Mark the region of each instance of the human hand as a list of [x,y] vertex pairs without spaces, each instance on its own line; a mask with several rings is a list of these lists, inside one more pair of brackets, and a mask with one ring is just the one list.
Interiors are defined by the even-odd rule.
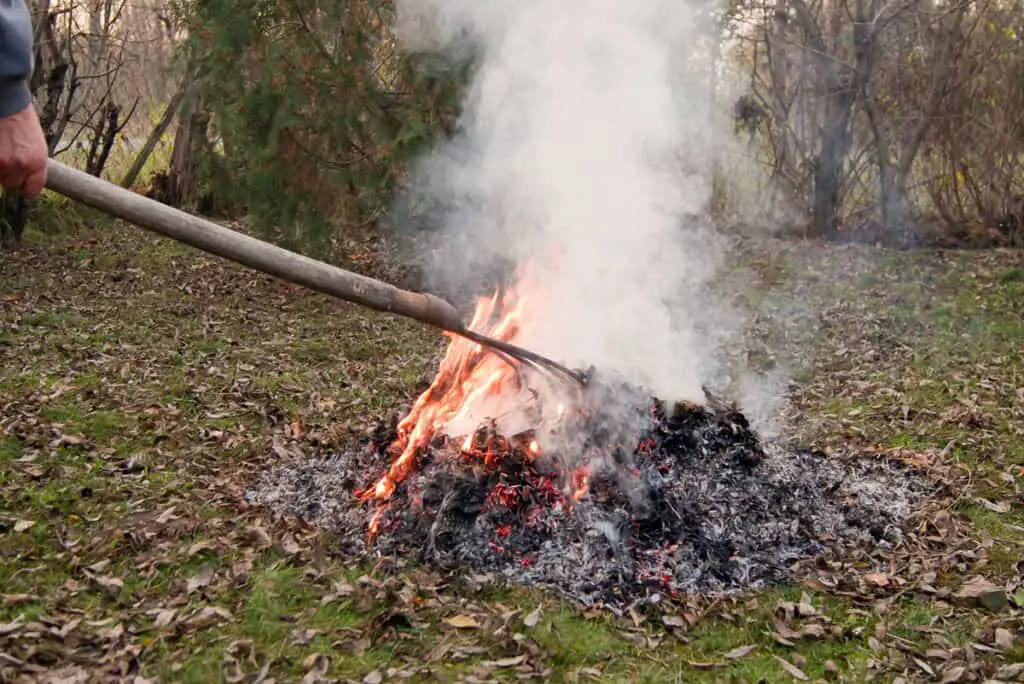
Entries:
[[41,192],[45,185],[47,178],[48,146],[34,107],[30,104],[27,108],[16,114],[5,118],[0,118],[0,185],[6,190],[16,190],[26,197],[33,198]]

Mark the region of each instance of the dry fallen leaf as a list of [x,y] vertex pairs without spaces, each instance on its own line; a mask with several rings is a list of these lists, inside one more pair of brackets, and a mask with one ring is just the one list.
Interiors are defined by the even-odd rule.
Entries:
[[890,580],[889,576],[883,573],[869,573],[864,576],[865,581],[872,586],[881,587],[885,587],[890,584]]
[[988,510],[1000,514],[1004,514],[1008,513],[1012,510],[1012,506],[1009,502],[1005,501],[994,502],[978,496],[974,501]]
[[810,678],[805,673],[786,660],[774,654],[773,657],[787,673],[796,679],[802,681],[806,681]]
[[526,662],[527,656],[525,654],[517,656],[490,661],[483,661],[482,666],[490,668],[506,668],[518,666]]
[[816,623],[811,623],[802,627],[799,632],[799,636],[803,638],[820,638],[824,637],[826,631],[823,625]]
[[687,665],[693,669],[702,670],[710,670],[724,667],[725,665],[721,663],[692,661],[687,660]]
[[481,626],[479,622],[471,616],[463,615],[457,615],[448,618],[444,618],[443,622],[448,625],[456,628],[467,629],[479,628]]
[[233,616],[227,609],[220,606],[204,606],[186,621],[189,625],[198,629],[203,629],[211,626],[223,620],[231,620]]
[[367,674],[362,680],[363,684],[381,684],[383,681],[383,674],[378,670],[374,670]]
[[791,642],[800,638],[801,634],[791,628],[784,622],[777,618],[773,618],[773,621],[777,635],[783,639]]
[[686,620],[682,616],[674,615],[664,615],[662,618],[663,623],[668,627],[677,628],[684,628],[687,624]]
[[1008,650],[1013,649],[1015,640],[1012,632],[1004,628],[996,628],[994,635],[994,642],[997,647],[1003,650]]
[[124,584],[120,578],[109,576],[92,576],[92,579],[100,586],[105,589],[112,591],[120,590]]
[[301,681],[304,684],[310,684],[321,680],[325,677],[329,664],[329,659],[324,655],[320,653],[314,653],[307,657],[303,663],[303,668],[306,672]]
[[19,630],[23,625],[20,619],[13,622],[5,623],[0,623],[0,637],[8,636]]
[[954,665],[943,670],[942,677],[939,684],[952,684],[961,681],[966,673],[966,667],[962,665]]
[[186,585],[186,593],[190,594],[194,593],[198,590],[207,586],[212,582],[215,574],[215,569],[213,565],[204,565],[195,576],[188,579]]
[[1005,590],[991,582],[985,577],[979,575],[968,579],[954,595],[954,597],[968,603],[974,603],[994,612],[1006,607],[1007,599]]
[[1024,662],[1019,662],[1001,666],[995,673],[996,680],[1011,681],[1024,675]]
[[176,613],[176,609],[162,609],[164,610],[159,610],[154,620],[153,626],[158,629],[163,629],[169,626],[174,620]]
[[192,544],[187,551],[187,555],[190,557],[194,556],[206,550],[215,550],[217,547],[217,542],[208,539],[206,540],[201,540]]
[[539,605],[538,607],[525,616],[523,620],[524,627],[533,628],[539,623],[541,612],[541,608]]
[[736,660],[744,657],[748,655],[758,647],[755,645],[747,645],[735,648],[726,653],[724,657],[729,660]]
[[926,662],[916,657],[911,657],[911,660],[923,671],[930,676],[934,677],[936,673],[932,667]]
[[30,520],[19,520],[15,522],[13,527],[14,531],[20,533],[25,531],[29,529],[35,525],[35,522]]

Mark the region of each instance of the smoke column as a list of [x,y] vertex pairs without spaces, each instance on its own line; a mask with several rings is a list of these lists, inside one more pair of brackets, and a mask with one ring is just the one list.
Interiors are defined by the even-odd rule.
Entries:
[[703,400],[701,385],[710,371],[709,343],[701,329],[702,312],[690,303],[714,272],[718,250],[690,217],[704,213],[709,198],[708,147],[713,134],[709,116],[707,74],[689,67],[701,32],[694,5],[680,0],[398,0],[398,34],[405,48],[454,55],[472,54],[476,61],[457,136],[430,154],[415,170],[411,194],[421,204],[430,204],[446,239],[432,266],[448,280],[471,275],[473,266],[498,257],[532,265],[530,309],[517,343],[577,367],[591,366],[647,387],[663,398]]

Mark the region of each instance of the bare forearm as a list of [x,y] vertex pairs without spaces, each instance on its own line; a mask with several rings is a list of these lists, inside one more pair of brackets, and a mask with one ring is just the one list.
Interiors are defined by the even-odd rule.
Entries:
[[33,37],[30,15],[25,0],[0,0],[0,118],[4,118],[25,110],[31,102],[27,82],[33,68]]

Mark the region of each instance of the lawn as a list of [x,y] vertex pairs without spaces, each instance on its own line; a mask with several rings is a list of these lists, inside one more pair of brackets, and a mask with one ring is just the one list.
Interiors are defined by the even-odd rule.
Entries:
[[[245,489],[268,465],[294,450],[344,445],[407,405],[439,359],[443,339],[431,330],[316,295],[129,227],[90,217],[53,231],[30,233],[23,248],[0,257],[0,681],[514,681],[738,681],[847,680],[965,681],[1024,677],[1024,593],[1018,587],[1024,567],[1024,259],[1019,252],[893,251],[759,240],[741,245],[730,277],[744,288],[737,299],[755,321],[738,357],[787,381],[773,428],[787,438],[825,449],[862,449],[917,459],[949,482],[949,495],[916,520],[915,544],[894,556],[890,572],[864,579],[855,564],[822,568],[819,578],[727,600],[693,599],[658,612],[619,619],[473,576],[442,577],[417,567],[393,576],[333,555],[330,537],[295,520],[274,519],[245,503]],[[1008,602],[986,609],[956,595],[964,581],[979,576],[1007,590]]]

